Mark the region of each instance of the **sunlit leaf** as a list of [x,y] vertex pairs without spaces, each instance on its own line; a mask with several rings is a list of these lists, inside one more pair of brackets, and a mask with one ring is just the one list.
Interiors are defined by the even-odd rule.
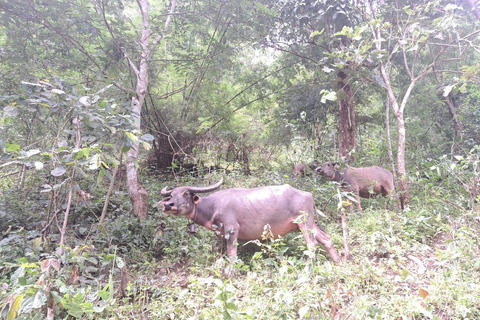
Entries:
[[7,320],[12,320],[16,318],[17,314],[18,311],[21,305],[21,303],[23,299],[23,295],[20,295],[16,297],[7,315]]
[[90,100],[91,99],[87,96],[82,96],[79,100],[79,102],[85,106],[89,106],[91,105]]
[[145,150],[149,150],[153,147],[152,146],[150,143],[144,142],[142,144],[145,149]]
[[5,146],[6,150],[11,152],[15,152],[19,150],[20,150],[20,146],[17,144],[6,144]]
[[131,132],[125,131],[125,133],[130,140],[135,143],[137,141],[137,137],[132,133]]
[[117,267],[121,269],[122,268],[126,265],[125,264],[122,258],[118,256],[117,256],[115,260],[116,260]]
[[301,308],[300,308],[298,312],[299,314],[300,319],[302,319],[309,315],[309,311],[310,307],[309,306],[305,306]]
[[152,141],[154,140],[154,136],[150,134],[144,134],[146,135],[142,135],[141,138],[142,140],[147,141]]
[[61,166],[57,166],[56,168],[51,171],[51,175],[56,176],[54,177],[63,176],[61,175],[65,174],[66,170],[65,168]]

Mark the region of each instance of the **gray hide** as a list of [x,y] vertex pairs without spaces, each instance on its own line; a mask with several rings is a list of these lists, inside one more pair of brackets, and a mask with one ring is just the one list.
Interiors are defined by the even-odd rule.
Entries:
[[[316,226],[314,220],[315,204],[312,194],[294,188],[289,185],[260,187],[251,189],[235,188],[222,190],[201,198],[195,193],[209,192],[219,187],[223,182],[223,178],[212,187],[200,188],[185,186],[175,188],[169,192],[165,187],[161,194],[169,197],[158,203],[164,206],[162,210],[166,213],[186,217],[194,222],[215,232],[219,239],[225,239],[227,243],[227,252],[229,257],[236,257],[237,253],[236,240],[261,240],[266,226],[268,224],[274,237],[283,236],[292,231],[303,231],[304,237],[308,247],[314,250],[319,240],[324,245],[335,262],[341,261],[329,235]],[[305,218],[299,217],[305,214]]]
[[379,194],[388,195],[391,193],[395,194],[393,174],[389,170],[376,166],[360,168],[351,167],[339,170],[339,165],[334,162],[326,162],[314,170],[326,178],[339,183],[345,190],[350,191],[355,194],[358,209],[361,213],[362,210],[359,197],[367,198],[374,197]]

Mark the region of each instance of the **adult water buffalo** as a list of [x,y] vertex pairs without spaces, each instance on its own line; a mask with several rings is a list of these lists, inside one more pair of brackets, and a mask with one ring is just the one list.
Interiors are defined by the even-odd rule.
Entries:
[[339,165],[335,162],[330,161],[323,164],[314,171],[329,179],[338,182],[346,190],[354,193],[358,209],[361,213],[362,210],[359,197],[367,198],[374,197],[379,194],[382,194],[386,196],[390,194],[395,194],[393,174],[389,170],[376,166],[360,168],[351,167],[339,170]]
[[265,225],[269,226],[274,237],[283,236],[290,232],[301,230],[303,234],[308,247],[314,250],[318,241],[323,244],[335,262],[340,260],[329,235],[315,225],[314,221],[315,205],[312,194],[294,188],[289,185],[258,187],[253,189],[235,188],[222,190],[201,198],[196,194],[214,191],[222,185],[223,177],[216,184],[206,187],[181,186],[168,191],[166,186],[160,193],[169,197],[157,203],[163,206],[162,210],[166,213],[186,217],[195,223],[214,231],[219,239],[225,239],[227,243],[227,252],[229,257],[237,257],[237,247],[236,240],[261,240]]

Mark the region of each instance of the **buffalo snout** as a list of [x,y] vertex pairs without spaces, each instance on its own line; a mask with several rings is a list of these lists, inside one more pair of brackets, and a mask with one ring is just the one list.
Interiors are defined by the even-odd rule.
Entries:
[[174,211],[178,211],[178,208],[174,205],[176,204],[172,201],[172,198],[168,198],[163,200],[159,203],[159,205],[163,205],[162,211],[168,213],[166,212]]

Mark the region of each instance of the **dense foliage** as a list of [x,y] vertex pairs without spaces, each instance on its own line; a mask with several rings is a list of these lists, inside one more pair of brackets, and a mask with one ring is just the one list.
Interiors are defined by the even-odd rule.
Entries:
[[[148,1],[101,1],[16,0],[0,3],[0,319],[475,319],[480,318],[480,92],[478,88],[480,23],[468,1],[265,1],[150,1],[142,17],[140,8]],[[350,260],[335,265],[320,246],[312,262],[301,233],[240,244],[233,278],[222,274],[228,264],[224,245],[212,232],[200,227],[190,234],[185,218],[165,215],[156,205],[165,186],[191,185],[206,186],[224,177],[224,188],[288,184],[313,194],[322,224],[333,239],[339,253],[345,253],[341,216],[353,196],[312,172],[294,177],[293,164],[336,160],[344,166],[380,165],[395,172],[403,158],[405,171],[400,178],[407,183],[410,201],[403,212],[391,204],[384,210],[385,199],[362,199],[363,213],[348,213]],[[148,217],[136,218],[128,177],[133,170],[139,176],[132,181],[148,193]],[[354,148],[342,154],[342,122],[355,120]],[[140,64],[148,64],[147,90],[138,92]],[[342,101],[349,103],[356,116],[344,118],[341,112]],[[148,47],[142,37],[147,29],[152,33]],[[135,100],[144,94],[143,106],[135,110]],[[404,133],[405,150],[399,148]]]

